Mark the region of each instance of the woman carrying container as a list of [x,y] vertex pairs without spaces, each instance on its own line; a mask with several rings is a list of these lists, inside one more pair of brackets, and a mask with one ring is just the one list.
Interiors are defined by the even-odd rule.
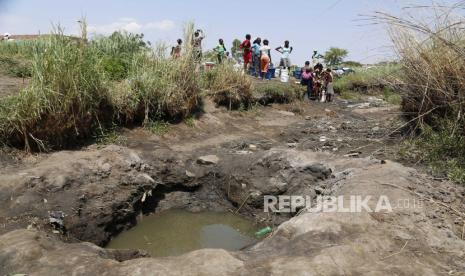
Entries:
[[269,42],[266,38],[263,42],[263,46],[260,47],[260,57],[261,67],[262,79],[265,79],[266,76],[271,62],[271,49],[269,46]]

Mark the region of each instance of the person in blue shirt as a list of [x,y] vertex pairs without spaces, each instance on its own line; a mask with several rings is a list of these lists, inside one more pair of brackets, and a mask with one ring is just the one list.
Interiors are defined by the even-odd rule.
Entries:
[[253,43],[252,48],[252,61],[254,72],[253,72],[255,77],[259,77],[260,75],[261,66],[260,63],[260,57],[261,53],[260,52],[261,42],[261,38],[256,38]]

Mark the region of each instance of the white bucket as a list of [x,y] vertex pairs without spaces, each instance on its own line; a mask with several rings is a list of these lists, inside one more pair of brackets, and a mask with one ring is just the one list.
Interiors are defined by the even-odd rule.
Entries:
[[289,81],[289,73],[287,69],[283,69],[282,71],[281,69],[281,82],[286,83]]
[[320,93],[322,93],[320,102],[326,102],[326,91],[324,90]]
[[275,70],[275,78],[279,78],[281,73],[281,69],[277,68]]

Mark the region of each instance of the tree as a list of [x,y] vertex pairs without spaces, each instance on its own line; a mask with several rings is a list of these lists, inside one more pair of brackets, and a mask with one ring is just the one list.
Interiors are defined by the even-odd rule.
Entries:
[[238,60],[240,60],[242,55],[242,50],[240,48],[241,41],[238,39],[234,39],[232,43],[231,53],[232,57]]
[[345,57],[347,57],[348,53],[349,52],[345,49],[343,49],[335,47],[331,47],[328,51],[325,52],[324,59],[325,63],[330,66],[338,65],[342,63]]

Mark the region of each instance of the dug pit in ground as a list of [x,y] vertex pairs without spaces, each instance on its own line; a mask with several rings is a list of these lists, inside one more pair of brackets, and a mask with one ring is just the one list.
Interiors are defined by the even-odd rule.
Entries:
[[[45,156],[32,166],[3,168],[2,172],[0,210],[1,225],[0,248],[0,274],[57,275],[165,275],[357,275],[361,274],[436,275],[462,272],[465,268],[464,260],[465,243],[462,239],[463,188],[433,179],[401,164],[369,157],[345,156],[325,146],[319,139],[322,135],[337,143],[335,132],[326,125],[347,121],[350,110],[338,112],[339,119],[322,113],[320,118],[306,120],[307,114],[287,120],[290,125],[269,124],[286,115],[264,108],[264,115],[256,120],[242,115],[235,117],[217,110],[199,120],[196,134],[186,127],[169,135],[170,143],[158,138],[130,139],[129,148],[121,146],[91,147],[82,151],[59,152]],[[274,227],[273,233],[252,247],[232,252],[219,249],[202,249],[176,257],[150,258],[144,252],[104,249],[96,245],[104,245],[115,235],[135,225],[140,213],[159,212],[175,208],[192,211],[211,210],[239,212],[243,216]],[[353,195],[377,197],[387,196],[391,202],[421,200],[422,205],[394,208],[393,212],[373,213],[365,212],[347,213],[329,212],[290,214],[263,213],[263,195],[296,195],[307,196],[328,195],[349,197]],[[350,117],[355,131],[341,127],[341,133],[360,139],[357,144],[364,144],[359,133],[368,133],[372,139],[372,127],[365,117]],[[213,137],[205,143],[205,136]],[[313,135],[309,130],[319,131]]]

